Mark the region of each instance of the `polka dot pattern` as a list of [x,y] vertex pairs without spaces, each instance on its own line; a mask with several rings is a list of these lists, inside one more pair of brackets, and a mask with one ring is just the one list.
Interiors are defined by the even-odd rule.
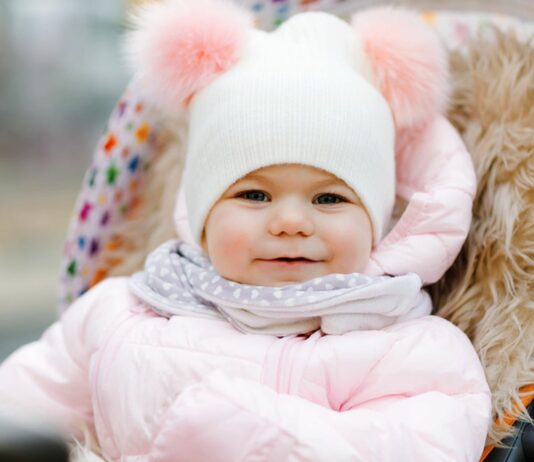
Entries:
[[252,306],[260,302],[265,306],[277,307],[294,306],[306,306],[311,303],[327,300],[339,294],[338,291],[346,291],[363,287],[377,281],[390,279],[386,276],[378,277],[372,277],[357,273],[348,275],[336,274],[316,278],[300,284],[292,284],[276,288],[264,286],[241,284],[222,278],[217,272],[206,256],[200,251],[182,241],[172,240],[162,245],[149,255],[145,264],[144,284],[152,290],[161,295],[162,299],[174,295],[175,299],[191,299],[190,293],[194,293],[197,300],[209,300],[214,295],[233,303]]
[[[144,271],[134,274],[130,279],[130,289],[157,312],[167,317],[175,315],[187,315],[225,318],[241,330],[254,331],[259,323],[263,326],[276,325],[276,334],[303,333],[320,328],[322,317],[342,313],[344,326],[349,327],[355,325],[345,321],[347,316],[361,320],[369,315],[375,320],[381,317],[381,323],[387,325],[396,322],[420,305],[421,280],[414,274],[396,277],[382,276],[367,276],[359,273],[345,274],[330,274],[299,283],[276,287],[242,284],[222,278],[203,252],[180,240],[172,240],[163,244],[148,256]],[[430,304],[422,312],[429,315]]]

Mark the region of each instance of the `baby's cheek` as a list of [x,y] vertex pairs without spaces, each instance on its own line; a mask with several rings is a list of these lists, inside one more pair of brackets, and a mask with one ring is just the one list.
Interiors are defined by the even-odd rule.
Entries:
[[341,217],[335,226],[329,226],[329,241],[335,257],[335,262],[336,270],[344,273],[363,271],[369,259],[372,243],[372,232],[367,217],[358,214],[350,216]]
[[226,250],[234,251],[243,247],[250,239],[250,231],[236,220],[225,220],[218,229],[218,238],[219,244]]
[[[215,266],[223,266],[226,272],[234,273],[239,267],[243,265],[247,255],[249,254],[250,246],[253,240],[253,233],[242,219],[242,218],[233,214],[214,216],[210,224],[209,241],[210,256]],[[222,268],[218,268],[220,272]]]
[[221,238],[221,243],[222,250],[227,257],[236,258],[248,247],[246,244],[248,241],[248,235],[243,231],[233,228],[229,228],[228,232]]

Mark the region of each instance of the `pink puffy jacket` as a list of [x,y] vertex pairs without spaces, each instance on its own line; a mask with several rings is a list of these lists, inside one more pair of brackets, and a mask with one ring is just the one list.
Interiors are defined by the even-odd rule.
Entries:
[[[168,319],[158,316],[128,292],[126,278],[108,278],[77,300],[39,340],[16,351],[0,368],[0,406],[29,410],[61,425],[78,438],[85,426],[96,434],[104,455],[112,461],[215,461],[219,462],[258,461],[479,461],[491,415],[491,397],[479,360],[467,337],[451,323],[432,315],[379,330],[358,331],[340,335],[322,335],[278,337],[240,333],[225,321],[178,316]],[[401,267],[414,271],[422,263],[422,278],[428,281],[440,276],[454,258],[467,232],[474,182],[470,160],[454,130],[440,117],[415,141],[408,143],[419,153],[435,150],[434,143],[443,151],[438,163],[427,170],[423,161],[409,174],[399,174],[409,207],[372,262],[390,273],[397,257]]]
[[468,339],[460,330],[441,318],[429,316],[376,331],[360,331],[338,336],[314,335],[282,337],[242,334],[225,321],[186,317],[160,318],[128,292],[125,278],[112,278],[101,283],[75,302],[41,339],[18,350],[0,368],[0,402],[33,409],[75,433],[84,424],[95,430],[103,452],[110,460],[166,462],[216,461],[221,462],[256,461],[477,461],[482,452],[491,412],[490,395],[481,365]]

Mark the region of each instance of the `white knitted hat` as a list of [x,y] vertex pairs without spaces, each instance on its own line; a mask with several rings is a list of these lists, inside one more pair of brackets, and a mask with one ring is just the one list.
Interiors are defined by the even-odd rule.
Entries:
[[390,110],[383,96],[355,68],[369,73],[362,58],[362,52],[356,48],[350,28],[345,22],[322,12],[295,16],[273,33],[252,31],[241,59],[235,66],[198,93],[191,103],[189,140],[183,181],[190,225],[196,240],[200,239],[204,222],[211,207],[231,184],[253,170],[273,164],[300,163],[323,169],[342,179],[357,193],[369,213],[377,241],[391,213],[395,195],[394,128]]
[[[381,239],[391,214],[395,196],[395,124],[413,125],[426,116],[425,105],[435,109],[441,102],[423,86],[419,94],[411,88],[391,94],[395,74],[405,74],[413,60],[408,59],[399,65],[395,47],[387,50],[393,63],[386,71],[377,66],[368,40],[355,32],[354,27],[332,15],[316,12],[296,15],[271,34],[257,30],[251,26],[246,12],[227,2],[202,0],[195,7],[176,0],[145,10],[139,17],[140,30],[132,35],[129,45],[140,77],[154,93],[154,99],[171,111],[177,111],[181,103],[188,106],[190,117],[186,164],[183,181],[189,221],[194,238],[200,243],[204,224],[210,209],[229,186],[248,173],[264,166],[285,163],[299,163],[326,170],[346,182],[357,194],[366,208],[372,222],[375,244]],[[414,16],[401,10],[400,16],[408,14],[407,26],[413,26]],[[377,51],[383,54],[384,43],[379,42]],[[372,12],[368,23],[376,20]]]

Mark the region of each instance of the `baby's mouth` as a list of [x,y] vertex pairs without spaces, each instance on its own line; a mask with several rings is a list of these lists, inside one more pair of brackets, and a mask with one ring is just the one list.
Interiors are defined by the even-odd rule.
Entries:
[[259,259],[260,262],[270,263],[281,266],[290,267],[304,265],[308,264],[317,263],[318,261],[306,258],[307,257],[280,257],[272,259]]
[[308,259],[304,257],[297,257],[293,258],[287,257],[280,257],[273,260],[275,260],[275,261],[294,262],[312,262],[313,260]]

